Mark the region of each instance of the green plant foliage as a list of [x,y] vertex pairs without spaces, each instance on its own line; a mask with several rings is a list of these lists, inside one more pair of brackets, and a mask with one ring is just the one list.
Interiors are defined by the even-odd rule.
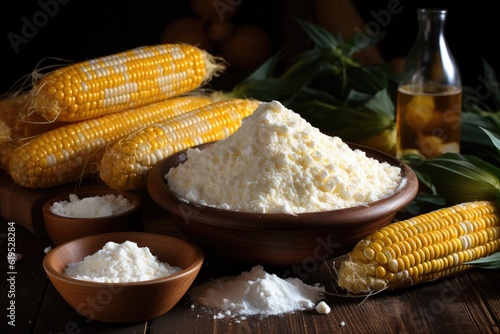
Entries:
[[[326,133],[338,136],[345,140],[354,142],[367,139],[384,131],[395,127],[395,109],[398,78],[385,63],[375,66],[362,65],[355,57],[356,52],[377,43],[383,35],[370,39],[354,37],[344,41],[340,36],[312,23],[297,19],[297,23],[305,32],[312,42],[312,47],[298,54],[286,57],[281,52],[272,57],[251,75],[234,87],[228,95],[235,97],[250,97],[265,101],[278,100],[287,107],[298,113],[312,124]],[[414,169],[426,193],[418,195],[406,210],[415,215],[463,201],[482,199],[500,200],[500,173],[496,166],[500,165],[500,88],[493,68],[483,59],[482,87],[463,86],[461,144],[465,154],[446,154],[440,157],[424,160],[420,157],[407,156],[402,159]],[[479,87],[484,94],[478,94]]]

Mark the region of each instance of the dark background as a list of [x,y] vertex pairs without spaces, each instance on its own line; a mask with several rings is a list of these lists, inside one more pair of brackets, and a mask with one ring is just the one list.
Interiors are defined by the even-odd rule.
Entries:
[[[500,52],[499,48],[500,18],[499,12],[493,9],[493,3],[484,0],[468,1],[441,1],[437,0],[431,1],[402,0],[398,3],[403,9],[400,14],[392,15],[390,21],[385,30],[385,36],[380,45],[384,58],[389,59],[399,56],[405,56],[411,47],[415,39],[418,27],[416,16],[416,9],[423,7],[440,7],[448,9],[445,31],[445,37],[461,71],[463,83],[472,86],[479,84],[477,77],[483,75],[482,58],[486,59],[493,67],[500,78]],[[366,22],[375,20],[373,14],[387,9],[388,3],[393,0],[379,1],[353,0]]]
[[[0,63],[0,93],[8,92],[17,80],[44,66],[63,63],[61,59],[74,62],[114,53],[138,46],[156,43],[165,25],[175,18],[191,14],[188,0],[155,1],[149,0],[101,0],[17,0],[3,2],[0,13],[1,58]],[[398,1],[403,10],[399,13],[391,16],[389,21],[379,25],[386,34],[379,47],[385,59],[406,55],[415,38],[417,29],[416,8],[426,6],[439,6],[449,8],[446,30],[446,37],[461,70],[463,83],[473,86],[478,84],[477,78],[482,75],[481,57],[485,58],[500,73],[497,47],[499,42],[498,31],[499,14],[492,7],[493,2],[483,0],[467,2],[465,6],[456,1],[415,1]],[[284,48],[300,51],[309,45],[305,37],[292,20],[295,16],[312,20],[314,13],[314,1],[301,0],[285,1],[242,0],[240,10],[234,19],[235,23],[255,23],[266,29],[273,41],[274,52]],[[380,14],[392,0],[379,1],[353,0],[366,22],[377,22],[375,13]],[[22,37],[27,21],[32,23],[37,19],[41,20],[35,30],[31,30],[25,40],[15,48],[9,38],[15,35]],[[223,76],[218,79],[223,88],[223,82],[233,80]],[[49,14],[44,6],[51,9]],[[240,73],[242,78],[247,73]]]

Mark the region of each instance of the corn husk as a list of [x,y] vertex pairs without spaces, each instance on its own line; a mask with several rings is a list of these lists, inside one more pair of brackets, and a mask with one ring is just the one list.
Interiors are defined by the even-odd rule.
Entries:
[[439,157],[420,161],[418,165],[413,162],[414,167],[428,175],[437,193],[444,197],[449,204],[452,204],[477,200],[496,200],[500,198],[500,169],[489,163],[475,156],[450,153],[446,153]]
[[475,266],[476,267],[486,269],[500,269],[500,252],[495,253],[489,256],[465,263],[466,264],[470,264]]

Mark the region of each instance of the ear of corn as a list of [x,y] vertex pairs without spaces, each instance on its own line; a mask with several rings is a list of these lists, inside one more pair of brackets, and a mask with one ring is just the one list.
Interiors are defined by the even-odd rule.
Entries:
[[146,125],[155,123],[170,117],[181,114],[198,107],[212,102],[211,98],[203,96],[188,96],[174,98],[127,111],[108,115],[76,123],[72,123],[44,133],[34,138],[25,144],[15,149],[10,158],[9,167],[9,172],[15,182],[25,187],[32,188],[42,188],[55,186],[70,182],[94,172],[106,145]]
[[495,202],[485,201],[472,201],[441,209],[406,220],[393,223],[373,233],[358,243],[350,254],[347,260],[342,263],[338,272],[338,285],[353,294],[370,293],[386,289],[392,290],[447,277],[464,272],[473,267],[469,262],[479,259],[500,251],[500,220],[498,208]]
[[61,122],[52,122],[35,113],[28,113],[28,97],[25,95],[18,95],[16,96],[6,98],[0,101],[0,124],[8,128],[9,136],[7,140],[25,139],[29,137],[37,135],[55,128],[61,126]]
[[6,98],[0,100],[0,143],[11,140],[12,139],[11,134],[11,130],[15,123],[17,117],[17,113],[16,111],[18,103],[16,99]]
[[207,81],[221,69],[222,65],[217,63],[212,56],[197,47],[185,44],[164,44],[160,45],[140,47],[120,53],[66,66],[48,73],[33,87],[32,94],[31,107],[46,118],[50,120],[57,119],[64,122],[75,122],[129,109],[156,102],[192,91]]
[[18,97],[8,97],[0,100],[0,143],[3,142],[12,140],[15,136],[14,132],[15,132],[16,125],[18,122],[23,109],[26,104],[23,95]]
[[0,142],[0,169],[7,170],[8,170],[8,168],[9,162],[15,149],[18,147],[17,142],[13,141],[6,141],[4,142]]
[[39,115],[35,113],[27,113],[28,105],[26,95],[18,95],[6,98],[0,101],[0,169],[8,169],[8,162],[15,148],[23,144],[33,137],[56,128],[63,124],[59,122],[50,122]]
[[133,134],[118,141],[104,153],[100,166],[100,177],[110,187],[121,191],[137,190],[145,187],[148,174],[155,164],[172,154],[190,147],[226,138],[240,127],[243,118],[251,114],[256,108],[259,102],[246,99],[228,99],[204,106],[160,123],[148,126]]

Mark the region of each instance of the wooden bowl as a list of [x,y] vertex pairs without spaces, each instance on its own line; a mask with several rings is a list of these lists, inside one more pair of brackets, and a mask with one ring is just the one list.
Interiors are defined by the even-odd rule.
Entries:
[[[349,144],[351,148],[364,150],[368,156],[401,168],[402,180],[397,188],[391,195],[365,206],[312,213],[303,213],[295,215],[285,214],[267,214],[232,211],[197,204],[181,199],[169,189],[165,176],[170,169],[187,160],[185,150],[173,155],[157,164],[151,171],[147,183],[148,191],[153,200],[171,214],[171,218],[179,227],[186,237],[219,256],[238,261],[274,265],[287,265],[302,264],[305,268],[317,266],[321,261],[349,252],[359,240],[392,221],[397,211],[403,208],[413,200],[418,190],[418,181],[414,172],[408,165],[387,154],[364,146]],[[205,144],[198,147],[205,150],[210,144]]]
[[[204,260],[204,255],[198,247],[186,241],[165,235],[142,232],[115,232],[88,236],[71,241],[56,247],[47,254],[43,261],[43,266],[50,280],[56,289],[69,305],[82,315],[92,320],[115,323],[128,323],[145,321],[159,316],[169,311],[185,294],[198,274]],[[64,275],[64,271],[68,264],[83,260],[85,256],[93,254],[99,250],[109,241],[120,243],[127,241],[137,242],[138,247],[148,247],[153,255],[157,256],[159,261],[166,262],[170,265],[181,267],[181,271],[166,277],[141,282],[121,283],[105,283],[80,280]]]
[[[54,245],[59,245],[65,242],[89,235],[103,233],[127,231],[138,231],[141,227],[141,213],[142,201],[141,197],[135,194],[100,188],[93,188],[89,189],[83,189],[65,193],[52,198],[42,205],[42,214],[47,233]],[[89,197],[100,196],[111,194],[116,196],[120,194],[133,203],[133,208],[119,214],[109,216],[93,218],[78,218],[62,216],[51,212],[51,208],[54,203],[64,201],[69,201],[69,194],[76,194],[81,199]]]

